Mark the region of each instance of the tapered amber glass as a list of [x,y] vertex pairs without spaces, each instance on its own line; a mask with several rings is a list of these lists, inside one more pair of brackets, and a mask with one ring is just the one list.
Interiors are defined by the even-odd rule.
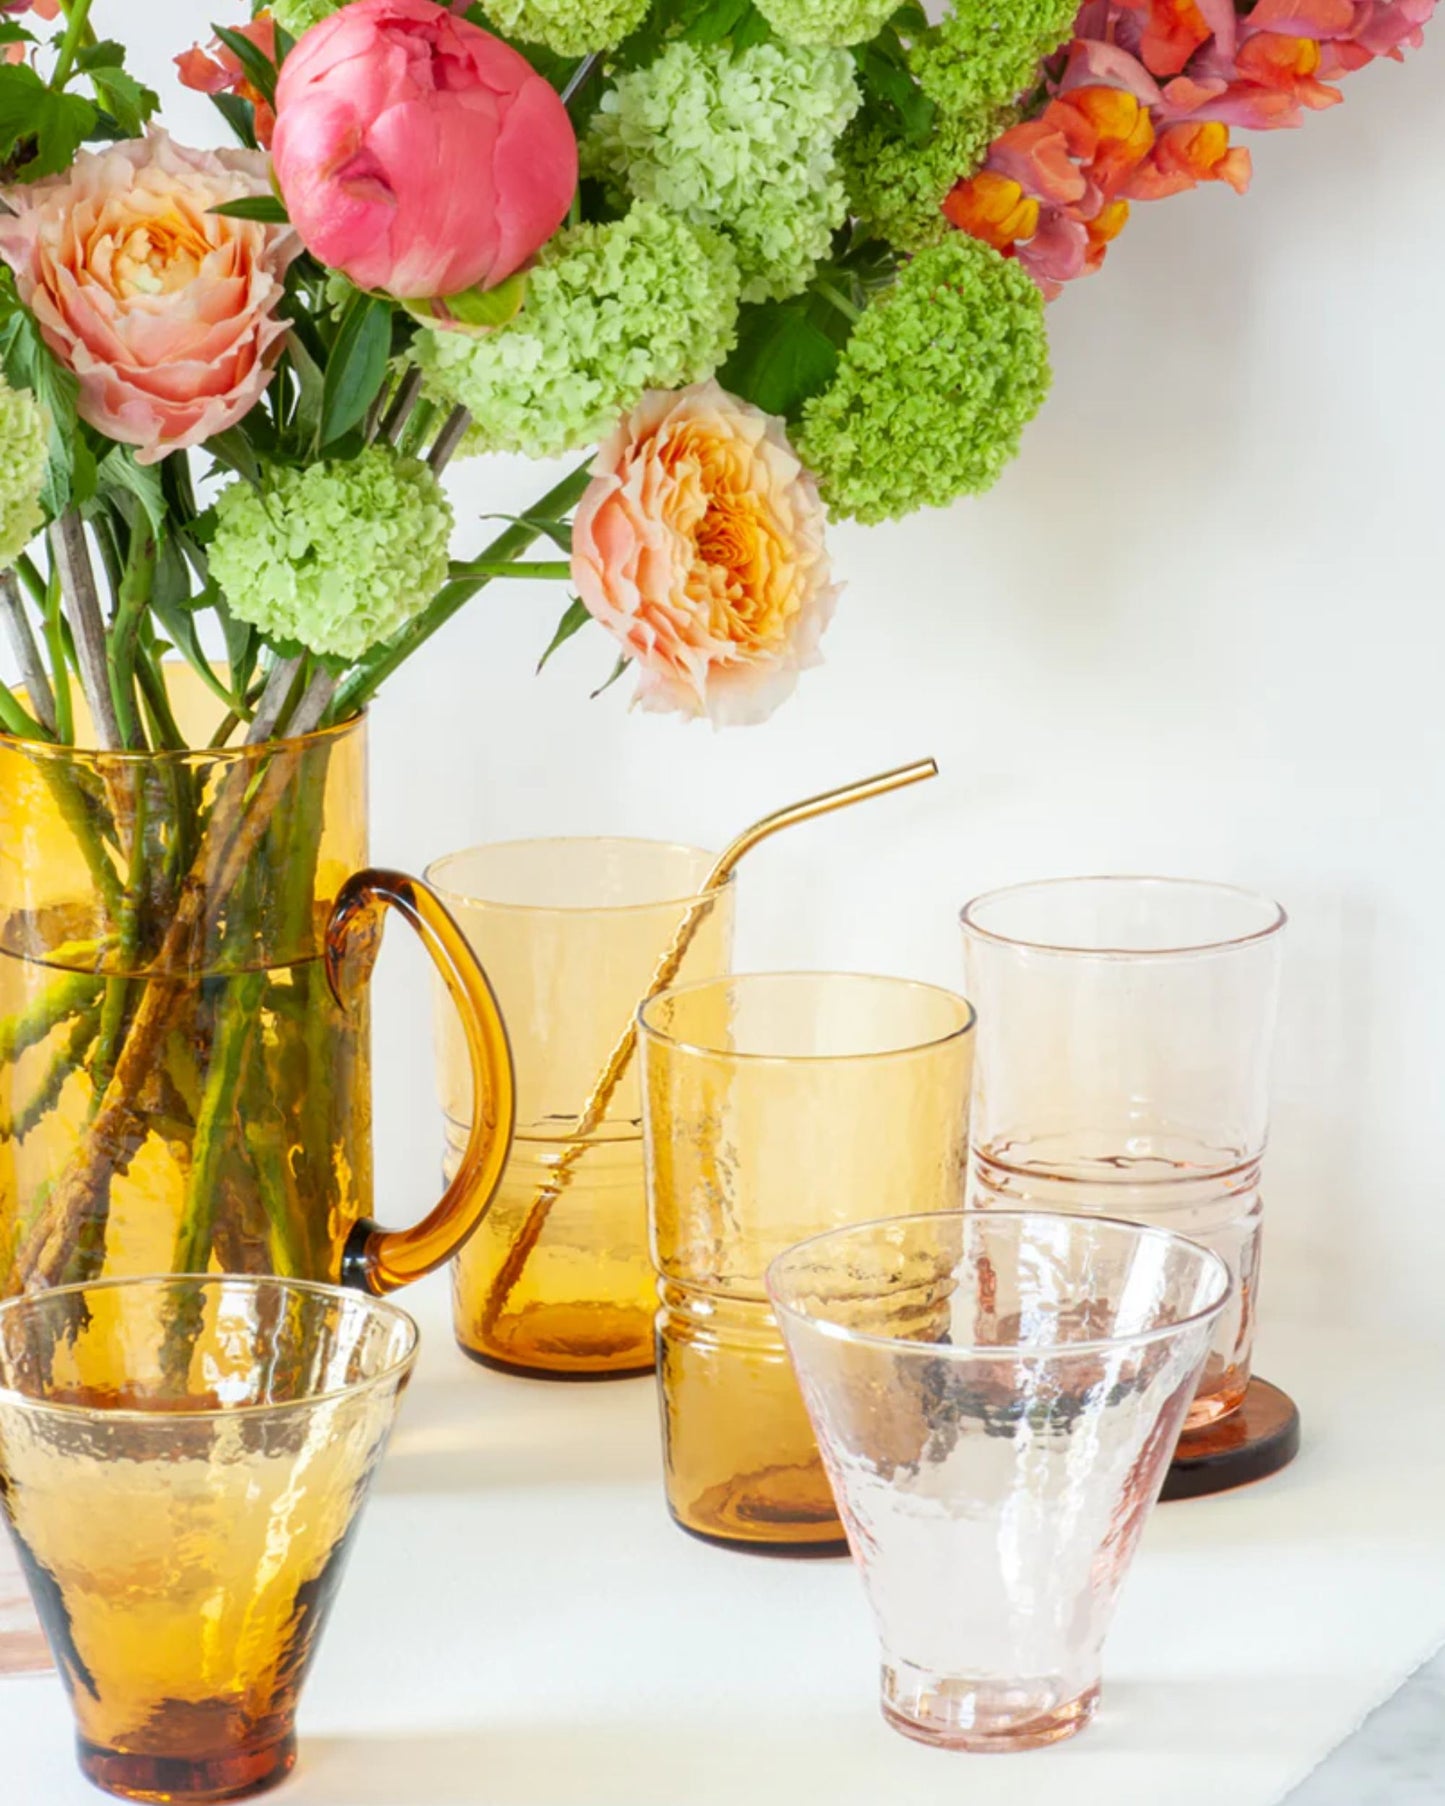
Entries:
[[99,1788],[128,1799],[198,1802],[244,1797],[280,1782],[296,1761],[296,1704],[345,1565],[349,1542],[417,1353],[416,1325],[395,1307],[355,1293],[289,1281],[216,1276],[122,1281],[43,1293],[0,1306],[0,1496],[55,1662],[75,1712],[81,1768]]
[[895,1213],[955,1209],[964,1189],[974,1012],[963,998],[925,984],[845,974],[805,973],[724,978],[666,992],[644,1007],[640,1015],[652,1241],[661,1301],[657,1322],[667,1502],[683,1528],[713,1540],[756,1547],[841,1549],[843,1527],[765,1290],[764,1269],[785,1248],[825,1229]]
[[[707,901],[700,894],[714,858],[700,849],[640,840],[598,838],[523,841],[478,847],[437,860],[426,875],[472,944],[496,989],[511,1040],[517,1083],[517,1126],[511,1156],[494,1205],[454,1266],[455,1331],[463,1350],[481,1361],[551,1377],[603,1376],[647,1371],[653,1364],[654,1279],[647,1245],[640,1093],[636,1058],[631,1059],[596,1125],[586,1126],[589,1099],[684,924],[693,924],[679,970],[687,979],[721,974],[729,964],[733,919],[732,884]],[[471,1124],[471,1092],[457,1017],[446,1009],[438,1014],[438,1078],[445,1118],[447,1173],[453,1174]]]

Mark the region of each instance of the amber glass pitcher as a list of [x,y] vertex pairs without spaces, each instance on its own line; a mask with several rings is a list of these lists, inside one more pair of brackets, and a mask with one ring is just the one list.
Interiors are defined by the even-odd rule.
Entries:
[[[504,1166],[513,1120],[512,1072],[505,1033],[485,976],[442,905],[418,880],[366,868],[365,722],[358,719],[294,740],[175,753],[99,753],[0,736],[0,1295],[126,1275],[219,1271],[347,1282],[384,1294],[445,1262],[479,1223]],[[387,1232],[373,1223],[367,984],[387,908],[402,914],[424,940],[460,1016],[476,1100],[470,1137],[445,1197],[417,1227]],[[199,685],[182,675],[171,697],[189,745],[205,747],[216,725],[203,719]]]

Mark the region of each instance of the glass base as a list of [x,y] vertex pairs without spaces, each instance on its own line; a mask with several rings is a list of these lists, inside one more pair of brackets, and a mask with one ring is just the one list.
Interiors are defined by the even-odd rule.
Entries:
[[651,1375],[655,1370],[655,1363],[651,1361],[641,1365],[588,1367],[553,1367],[535,1366],[502,1358],[481,1351],[456,1338],[457,1347],[467,1358],[490,1370],[516,1377],[565,1382],[600,1382],[630,1379]]
[[120,1752],[77,1739],[80,1770],[98,1788],[119,1798],[137,1801],[175,1802],[177,1806],[240,1799],[262,1793],[280,1784],[295,1766],[298,1747],[293,1731],[280,1740],[257,1749],[204,1759],[170,1758]]
[[846,1538],[834,1538],[790,1541],[753,1539],[712,1532],[688,1523],[669,1507],[669,1513],[674,1523],[688,1535],[705,1544],[742,1553],[772,1557],[804,1559],[822,1559],[847,1557],[850,1552]]
[[1097,1710],[1099,1683],[1064,1701],[1058,1701],[1058,1687],[1046,1682],[1014,1682],[939,1675],[905,1662],[883,1666],[881,1708],[887,1724],[907,1737],[939,1748],[980,1753],[1007,1753],[1044,1747],[1074,1736],[1089,1724]]

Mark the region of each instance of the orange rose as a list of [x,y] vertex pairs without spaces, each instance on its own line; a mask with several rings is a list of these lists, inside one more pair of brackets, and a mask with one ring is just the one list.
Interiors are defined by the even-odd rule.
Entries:
[[794,691],[800,671],[819,662],[818,643],[837,602],[824,544],[824,514],[815,483],[792,450],[783,423],[708,382],[681,391],[649,393],[601,451],[574,522],[573,579],[585,607],[615,636],[640,673],[635,706],[710,718],[715,726],[760,722]]

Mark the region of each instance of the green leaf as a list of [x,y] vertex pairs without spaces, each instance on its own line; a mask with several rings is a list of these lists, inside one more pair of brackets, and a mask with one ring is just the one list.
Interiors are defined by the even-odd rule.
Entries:
[[622,654],[619,658],[611,674],[601,686],[590,694],[589,700],[595,700],[612,687],[622,676],[632,661],[628,655]]
[[839,342],[820,322],[816,301],[801,297],[783,303],[745,306],[739,313],[738,343],[718,377],[725,388],[768,412],[796,421],[806,400],[827,386],[837,371]]
[[853,52],[865,105],[873,117],[884,119],[889,127],[911,143],[924,145],[932,135],[937,112],[936,104],[922,91],[908,66],[904,52],[896,37],[891,41],[885,37],[874,43],[855,46]]
[[101,68],[116,69],[123,65],[125,53],[123,44],[113,39],[104,39],[89,45],[82,45],[76,52],[74,67],[78,72],[91,73]]
[[359,291],[346,306],[325,370],[318,441],[323,449],[362,420],[384,381],[391,348],[391,304],[378,298]]
[[291,50],[295,48],[296,38],[277,22],[273,26],[276,60],[276,67],[279,72]]
[[572,549],[572,527],[570,522],[530,516],[499,513],[490,513],[479,517],[485,520],[496,520],[523,527],[538,535],[544,535],[560,550],[570,556]]
[[146,123],[159,107],[159,96],[121,68],[101,67],[92,71],[92,81],[98,101],[112,116],[126,137],[135,137],[141,134]]
[[219,93],[209,97],[243,147],[254,150],[258,148],[254,127],[254,107],[238,95],[228,93]]
[[41,336],[37,323],[7,282],[0,290],[0,362],[11,387],[31,390],[47,413],[49,424],[49,461],[40,501],[51,518],[60,516],[71,501],[77,465],[91,456],[80,435],[76,409],[79,387],[76,377],[56,360]]
[[35,43],[39,41],[35,35],[20,25],[15,19],[0,19],[0,44],[27,43]]
[[239,198],[213,207],[209,211],[215,214],[233,218],[280,224],[289,223],[289,216],[282,201],[274,195],[259,195]]
[[755,11],[751,0],[712,0],[688,26],[683,34],[689,41],[699,44],[717,43],[728,37],[748,13]]
[[276,67],[263,52],[241,33],[213,24],[212,29],[217,39],[237,57],[247,80],[268,104],[273,102],[276,78]]
[[580,599],[574,598],[562,616],[552,638],[537,665],[536,670],[539,674],[557,650],[580,631],[593,618]]
[[172,643],[213,692],[230,705],[235,699],[213,670],[200,643],[193,611],[190,571],[172,536],[167,534],[161,543],[150,598],[151,610]]
[[735,50],[742,50],[767,42],[773,35],[766,20],[753,6],[748,11],[731,32],[731,41]]
[[33,145],[33,152],[22,160],[17,174],[22,181],[57,173],[68,167],[83,140],[98,122],[95,106],[77,95],[52,91],[28,64],[0,65],[0,161],[13,162],[19,145]]
[[159,465],[139,465],[130,446],[114,443],[96,467],[96,487],[99,494],[122,492],[130,494],[138,500],[152,528],[158,533],[164,524],[167,510]]
[[221,465],[242,477],[254,487],[259,487],[261,473],[259,461],[245,433],[238,425],[215,435],[204,442],[202,449],[207,452]]

